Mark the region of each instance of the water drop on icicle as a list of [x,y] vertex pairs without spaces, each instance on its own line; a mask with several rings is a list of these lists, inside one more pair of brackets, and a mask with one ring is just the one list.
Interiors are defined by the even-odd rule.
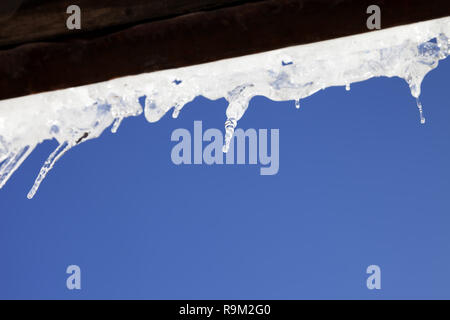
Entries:
[[295,107],[298,109],[300,109],[300,99],[296,100],[295,101]]
[[426,120],[423,114],[423,107],[419,99],[420,98],[416,98],[417,106],[419,110],[420,118],[420,122],[421,124],[425,124]]
[[347,83],[346,86],[346,91],[350,91],[351,87],[351,85]]
[[28,199],[32,199],[39,187],[41,183],[46,176],[48,172],[52,169],[56,161],[67,151],[72,147],[72,144],[67,143],[69,142],[65,142],[61,144],[51,153],[51,154],[47,159],[41,169],[34,183],[27,196]]
[[180,112],[180,109],[175,106],[172,114],[172,118],[176,119],[178,116]]
[[229,118],[225,123],[225,140],[223,148],[223,152],[226,153],[228,152],[230,146],[231,140],[232,139],[234,134],[234,130],[237,124],[237,121],[233,118]]

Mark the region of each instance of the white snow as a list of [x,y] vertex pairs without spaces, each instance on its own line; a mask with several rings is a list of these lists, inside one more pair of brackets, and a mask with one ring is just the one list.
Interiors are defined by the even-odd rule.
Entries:
[[450,17],[377,31],[364,34],[311,44],[291,47],[278,50],[199,65],[121,78],[91,85],[44,93],[0,101],[0,189],[39,143],[49,139],[56,139],[59,145],[44,164],[28,196],[32,198],[48,172],[62,155],[77,144],[98,137],[108,126],[115,133],[124,117],[141,115],[142,109],[138,99],[145,95],[145,117],[150,122],[156,122],[173,107],[172,117],[176,118],[185,104],[200,95],[210,99],[225,97],[229,103],[226,113],[227,118],[224,151],[226,151],[238,121],[244,114],[252,97],[260,94],[274,100],[296,100],[296,107],[300,109],[300,99],[307,97],[322,89],[333,86],[343,86],[350,91],[350,84],[380,76],[404,78],[409,85],[413,96],[417,98],[421,124],[425,122],[422,106],[419,100],[421,84],[426,74],[437,66],[439,62],[450,54]]

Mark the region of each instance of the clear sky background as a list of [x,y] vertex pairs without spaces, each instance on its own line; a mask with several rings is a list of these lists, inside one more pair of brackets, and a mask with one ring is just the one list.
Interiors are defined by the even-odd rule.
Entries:
[[[143,116],[125,119],[117,134],[106,132],[98,139],[84,143],[68,152],[48,175],[34,199],[27,200],[26,195],[47,156],[56,146],[56,142],[45,142],[29,157],[0,192],[0,298],[54,298],[71,299],[88,298],[203,299],[333,299],[450,298],[450,111],[449,88],[450,60],[446,60],[424,80],[422,99],[427,123],[420,126],[418,110],[405,82],[399,79],[378,78],[352,85],[350,93],[342,87],[326,89],[303,101],[299,111],[292,102],[275,102],[256,96],[239,124],[241,128],[280,128],[280,170],[276,176],[259,176],[259,165],[176,166],[171,161],[171,132],[177,128],[193,129],[193,120],[203,120],[203,128],[223,128],[227,103],[223,99],[214,101],[198,98],[183,109],[178,119],[172,119],[169,114],[156,124],[148,124]],[[66,288],[66,267],[72,264],[80,265],[82,274],[82,289],[70,291]],[[366,267],[372,264],[381,266],[381,290],[368,290],[366,286]]]

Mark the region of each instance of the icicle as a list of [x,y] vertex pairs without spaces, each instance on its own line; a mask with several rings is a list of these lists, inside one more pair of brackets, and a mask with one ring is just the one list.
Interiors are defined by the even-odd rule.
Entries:
[[295,101],[295,107],[298,109],[300,109],[300,99],[296,100]]
[[123,117],[119,117],[121,118],[116,118],[112,127],[111,130],[112,133],[116,133],[123,119]]
[[[60,146],[43,167],[33,187],[37,187],[56,159],[69,148],[87,139],[97,138],[109,127],[113,133],[117,131],[122,119],[142,113],[141,102],[145,102],[145,117],[150,122],[157,122],[174,106],[172,117],[176,118],[185,104],[200,95],[213,101],[223,97],[229,102],[223,151],[227,153],[237,122],[245,113],[251,98],[255,96],[264,96],[275,101],[289,101],[308,97],[322,89],[332,86],[343,86],[350,91],[350,84],[381,76],[392,77],[396,76],[406,80],[410,86],[412,95],[416,98],[420,98],[420,85],[425,76],[438,65],[439,61],[447,57],[450,51],[450,18],[443,18],[345,38],[291,47],[198,65],[125,77],[91,85],[54,91],[0,101],[0,187],[4,185],[10,176],[34,148],[41,142],[55,138],[59,141],[69,141],[70,145]],[[421,123],[425,123],[421,102],[417,100],[421,118]],[[300,99],[294,105],[300,108]]]
[[136,93],[130,97],[126,98],[123,98],[116,94],[112,93],[108,97],[106,104],[109,104],[111,107],[111,114],[114,118],[114,122],[110,132],[116,133],[123,119],[130,116],[135,116],[139,115],[142,111],[142,107],[141,107],[139,102],[138,93]]
[[9,178],[22,163],[28,156],[32,152],[33,148],[26,146],[17,153],[10,153],[8,157],[4,161],[0,168],[0,190],[9,179]]
[[64,142],[57,147],[47,159],[44,164],[39,173],[34,183],[27,196],[28,199],[32,199],[39,187],[41,183],[46,176],[48,172],[52,169],[57,160],[62,157],[62,155],[70,149],[73,145],[67,142]]
[[419,110],[420,118],[420,122],[421,124],[425,124],[426,120],[423,114],[423,107],[419,99],[420,98],[416,98],[417,106]]
[[177,103],[174,107],[173,113],[172,114],[172,118],[176,119],[178,116],[180,112],[180,105],[178,104]]
[[226,153],[228,152],[230,146],[231,140],[232,139],[234,134],[234,130],[237,124],[237,121],[233,118],[229,118],[225,123],[225,140],[223,148],[223,152]]

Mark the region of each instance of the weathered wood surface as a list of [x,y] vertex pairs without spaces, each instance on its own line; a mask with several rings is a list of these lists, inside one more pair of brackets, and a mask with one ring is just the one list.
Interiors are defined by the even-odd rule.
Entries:
[[102,29],[100,33],[40,43],[30,43],[6,50],[0,51],[0,100],[40,92],[88,84],[107,80],[118,77],[191,65],[291,46],[319,41],[366,32],[367,7],[372,4],[379,4],[382,10],[382,27],[386,28],[450,15],[450,1],[446,0],[425,1],[421,0],[387,0],[381,1],[367,0],[265,0],[197,12],[135,25],[119,31],[111,32],[107,29]]
[[[204,10],[210,10],[215,8],[249,2],[240,0],[118,0],[0,0],[0,47],[10,46],[28,42],[57,39],[62,37],[110,28],[124,27],[134,24],[162,19]],[[67,17],[66,10],[72,4],[78,5],[82,11],[82,29],[69,31],[66,27],[66,21]]]

